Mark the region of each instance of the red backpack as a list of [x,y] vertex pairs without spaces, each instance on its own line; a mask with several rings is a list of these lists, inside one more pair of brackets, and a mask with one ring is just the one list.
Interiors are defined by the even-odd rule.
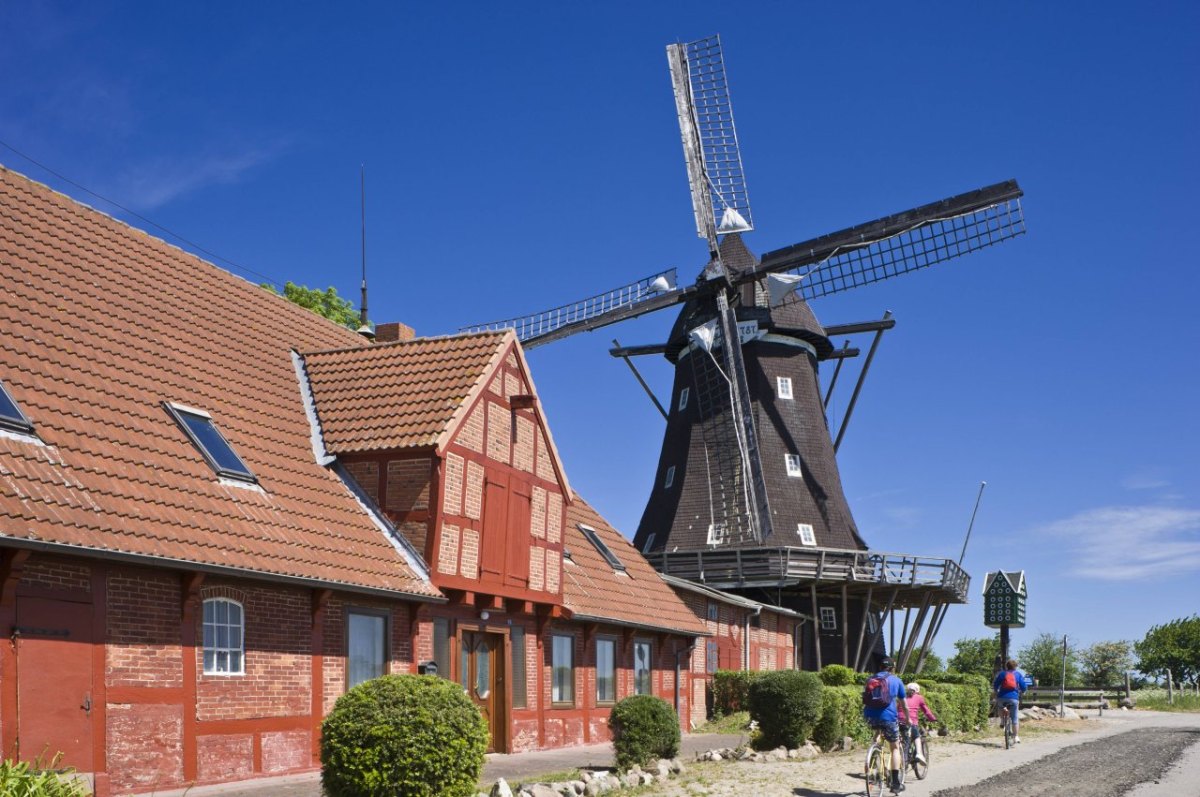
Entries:
[[892,704],[893,700],[889,686],[887,673],[879,673],[868,679],[865,685],[862,697],[864,707],[878,709],[886,708]]
[[1007,692],[1016,691],[1018,688],[1015,670],[1007,670],[1004,674],[1001,684],[1001,690]]

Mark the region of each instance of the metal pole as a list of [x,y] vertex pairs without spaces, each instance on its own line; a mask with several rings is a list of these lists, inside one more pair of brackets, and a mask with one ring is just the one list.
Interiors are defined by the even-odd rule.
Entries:
[[[876,331],[862,369],[848,405],[836,438],[834,444],[835,453],[837,452],[846,430],[868,371],[881,339],[884,329],[880,329]],[[887,321],[893,316],[890,310],[885,312],[882,320]]]
[[1060,689],[1060,717],[1064,716],[1065,700],[1065,684],[1066,670],[1068,647],[1068,638],[1065,634],[1063,640],[1062,665],[1062,673]]
[[[629,356],[623,356],[622,358],[633,373],[638,382],[654,404],[664,419],[668,420],[668,414],[643,378]],[[613,339],[613,346],[620,347],[619,340]]]
[[366,275],[365,223],[365,164],[360,164],[360,209],[361,223],[362,271],[361,294],[360,324],[363,328],[368,326],[367,288]]
[[986,481],[981,481],[979,490],[966,535],[961,553],[958,562],[959,566],[962,566],[973,526],[981,500],[984,489],[986,486]]
[[[846,358],[839,358],[835,366],[823,403],[823,408],[828,409],[829,403],[841,369]],[[843,345],[842,350],[844,352],[848,350],[850,341],[846,340]]]

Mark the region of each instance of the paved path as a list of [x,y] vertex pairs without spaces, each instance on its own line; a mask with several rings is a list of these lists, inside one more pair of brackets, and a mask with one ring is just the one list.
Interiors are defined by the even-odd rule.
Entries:
[[[502,776],[511,784],[536,780],[537,776],[582,768],[604,768],[613,766],[614,754],[611,742],[568,748],[513,754],[489,754],[485,762],[482,780],[489,787]],[[322,797],[318,772],[182,790],[156,792],[156,797],[221,797]],[[739,746],[749,740],[747,735],[689,734],[682,737],[680,757],[684,762],[693,760],[696,752],[715,748]]]

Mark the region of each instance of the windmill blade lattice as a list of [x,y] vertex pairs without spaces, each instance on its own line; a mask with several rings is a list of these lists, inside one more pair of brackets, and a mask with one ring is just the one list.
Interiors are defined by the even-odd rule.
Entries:
[[1020,197],[1024,194],[1013,180],[887,217],[763,255],[760,268],[746,279],[760,278],[763,273],[787,273],[805,277],[786,301],[809,300],[869,284],[940,263],[1015,237],[1026,232]]

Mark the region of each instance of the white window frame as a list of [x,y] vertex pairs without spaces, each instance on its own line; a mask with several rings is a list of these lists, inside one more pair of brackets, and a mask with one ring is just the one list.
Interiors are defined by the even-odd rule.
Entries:
[[651,550],[656,537],[656,532],[651,532],[648,536],[642,550],[642,553],[645,554]]
[[837,632],[837,622],[836,611],[834,607],[824,606],[819,609],[820,621],[820,627],[822,632]]
[[816,546],[816,542],[814,529],[811,524],[803,523],[797,523],[797,533],[803,546]]
[[663,489],[669,489],[673,486],[676,467],[672,465],[667,469],[663,485]]
[[[245,609],[241,602],[225,597],[206,598],[202,604],[202,628],[203,674],[207,676],[245,676]],[[220,623],[216,617],[218,605],[226,605],[226,620]],[[228,607],[236,607],[238,611],[238,620],[236,624],[229,620]],[[218,644],[221,630],[226,632],[226,644],[222,646]],[[232,644],[233,630],[236,630],[237,645]],[[213,608],[211,622],[209,618],[208,606]],[[230,663],[234,659],[235,653],[237,665],[235,669]],[[221,669],[222,656],[224,657],[225,669]]]
[[777,379],[777,398],[784,400],[793,400],[793,386],[791,377],[778,376]]
[[727,533],[725,528],[714,523],[708,525],[707,544],[713,546],[724,544],[727,540]]
[[[644,639],[635,639],[633,646],[633,664],[632,668],[633,682],[633,694],[646,694],[653,695],[653,676],[654,662],[652,641]],[[642,649],[646,651],[645,670],[640,669],[639,653]],[[644,673],[646,691],[641,691],[643,685],[641,677]]]
[[690,394],[690,387],[684,386],[686,387],[681,388],[677,407],[678,411],[682,411],[686,409],[688,405]]
[[575,706],[575,636],[566,634],[553,634],[551,637],[552,643],[551,703],[556,707]]
[[785,455],[785,468],[788,477],[795,478],[803,478],[803,473],[801,459],[799,454],[789,453]]

